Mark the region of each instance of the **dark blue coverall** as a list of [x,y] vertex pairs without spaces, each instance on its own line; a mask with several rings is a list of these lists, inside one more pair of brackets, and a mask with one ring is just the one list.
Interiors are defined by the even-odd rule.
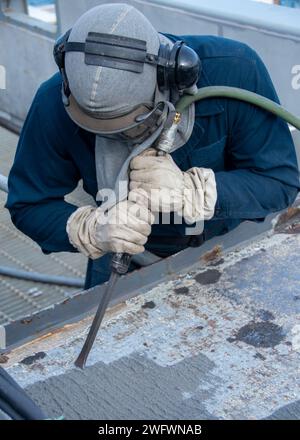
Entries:
[[[213,169],[216,177],[218,198],[214,218],[205,222],[204,235],[205,239],[228,232],[244,220],[262,221],[269,213],[283,209],[293,202],[299,190],[299,175],[294,145],[287,124],[269,113],[249,104],[229,99],[208,99],[196,105],[196,117],[192,136],[184,146],[171,154],[182,171],[194,167],[204,167]],[[94,149],[95,145],[95,136],[74,124],[65,111],[61,96],[61,74],[56,74],[40,87],[33,101],[21,134],[13,166],[9,176],[9,194],[6,206],[16,227],[39,244],[44,253],[66,251],[77,252],[70,243],[66,231],[67,220],[77,207],[65,202],[64,196],[74,190],[82,178],[84,190],[95,198],[97,191]],[[185,36],[181,38],[197,52],[202,62],[203,70],[197,86],[220,85],[239,87],[258,93],[278,102],[278,98],[269,75],[263,63],[256,53],[246,45],[232,40],[210,36]],[[176,243],[176,238],[185,236],[185,225],[154,225],[146,248],[163,256],[171,254],[186,246]],[[86,288],[108,280],[110,254],[94,261],[89,261],[86,282]],[[180,37],[167,36],[175,41]],[[161,237],[167,237],[164,243]]]

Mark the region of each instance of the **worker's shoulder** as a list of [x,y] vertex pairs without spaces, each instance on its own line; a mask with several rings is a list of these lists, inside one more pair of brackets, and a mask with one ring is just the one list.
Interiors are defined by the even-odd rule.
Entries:
[[55,97],[56,96],[58,96],[61,90],[62,81],[60,73],[57,72],[52,76],[41,84],[38,89],[37,93],[37,97],[42,99],[47,98],[51,95]]
[[188,42],[190,46],[194,48],[197,52],[202,60],[209,59],[217,59],[219,58],[224,60],[224,58],[238,58],[246,60],[251,62],[255,61],[258,55],[251,47],[246,44],[239,41],[233,40],[228,38],[213,36],[183,36],[184,40]]
[[[170,36],[176,39],[181,39],[190,47],[195,50],[201,60],[202,64],[203,73],[202,77],[206,78],[206,85],[221,85],[246,88],[252,91],[258,91],[258,78],[260,78],[260,87],[265,88],[259,91],[264,94],[268,88],[272,87],[271,80],[265,65],[255,50],[246,44],[235,40],[216,36],[196,35],[185,35],[180,37]],[[204,81],[202,86],[205,85]]]
[[184,35],[178,36],[167,34],[166,36],[174,41],[179,39],[184,41],[187,45],[196,51],[202,61],[203,62],[226,63],[231,63],[238,58],[240,62],[245,61],[246,64],[252,64],[256,65],[257,61],[260,59],[256,51],[246,44],[236,40],[217,36],[205,35]]
[[42,106],[46,106],[48,110],[52,105],[57,107],[57,105],[61,106],[62,102],[61,93],[62,81],[61,76],[58,72],[51,77],[40,85],[37,91],[35,98],[35,102],[38,104],[42,104]]
[[63,126],[65,130],[69,125],[71,130],[73,127],[73,123],[65,110],[62,99],[62,95],[61,91],[62,85],[62,81],[60,73],[56,73],[51,77],[40,85],[34,98],[33,105],[36,106],[40,119],[45,119],[49,121],[49,127],[52,124],[58,129]]

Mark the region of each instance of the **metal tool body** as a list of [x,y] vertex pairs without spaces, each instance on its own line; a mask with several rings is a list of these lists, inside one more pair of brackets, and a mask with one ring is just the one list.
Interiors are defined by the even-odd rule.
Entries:
[[[117,253],[113,255],[111,264],[112,272],[105,292],[100,301],[97,311],[85,342],[81,351],[75,363],[76,366],[82,369],[84,368],[89,354],[91,350],[110,300],[114,291],[115,286],[120,276],[127,273],[131,262],[131,255],[124,253]],[[161,135],[158,143],[156,147],[158,151],[158,155],[163,155],[169,153],[172,149],[175,139],[179,122],[180,122],[180,114],[176,113],[172,126],[164,130]]]
[[82,369],[83,369],[86,363],[87,359],[96,337],[103,318],[108,305],[114,291],[114,288],[119,277],[127,272],[130,264],[131,255],[127,254],[117,253],[113,255],[111,266],[112,268],[112,272],[104,294],[101,298],[97,311],[85,342],[81,351],[74,365]]

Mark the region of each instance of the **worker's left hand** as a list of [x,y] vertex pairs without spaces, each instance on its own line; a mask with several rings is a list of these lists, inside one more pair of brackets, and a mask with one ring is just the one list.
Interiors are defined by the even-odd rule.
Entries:
[[158,156],[156,149],[150,148],[131,160],[130,169],[131,167],[130,178],[130,190],[134,190],[133,195],[136,199],[135,201],[149,208],[153,212],[164,212],[181,211],[183,204],[183,194],[184,184],[183,173],[177,166],[170,155]]
[[214,173],[211,169],[201,168],[193,168],[183,173],[168,153],[162,156],[157,156],[157,150],[151,148],[132,159],[131,163],[130,182],[130,190],[134,190],[132,193],[132,200],[143,205],[148,204],[149,209],[153,212],[177,212],[183,216],[187,222],[192,223],[201,220],[207,220],[213,217],[217,196],[216,185]]

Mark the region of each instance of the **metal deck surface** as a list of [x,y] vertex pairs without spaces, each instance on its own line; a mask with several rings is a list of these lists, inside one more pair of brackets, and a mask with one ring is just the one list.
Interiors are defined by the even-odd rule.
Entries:
[[[150,289],[142,290],[134,296],[109,308],[85,370],[77,370],[73,364],[81,348],[92,318],[88,317],[79,322],[62,323],[46,333],[42,332],[40,338],[0,356],[0,362],[51,418],[63,416],[67,419],[250,419],[300,419],[300,252],[300,200],[281,225],[259,237],[252,236],[252,242],[242,242],[245,232],[239,237],[224,236],[222,240],[235,243],[228,247],[188,260],[184,270],[178,270],[173,278]],[[32,242],[14,229],[5,213],[1,211],[0,233],[2,257],[6,256],[5,262],[45,272],[56,274],[66,274],[65,268],[72,267],[72,273],[77,276],[82,268],[74,263],[79,255],[64,255],[44,256]],[[52,286],[40,285],[41,293],[33,298],[28,290],[37,287],[35,283],[2,279],[1,304],[21,317],[25,317],[24,309],[32,312],[58,301],[73,292],[63,288],[60,293]],[[8,313],[1,320],[12,319]],[[150,266],[143,271],[152,271]]]
[[[6,194],[0,191],[0,265],[7,266],[28,271],[34,271],[48,274],[75,277],[84,277],[87,261],[85,257],[79,254],[64,253],[44,255],[36,244],[13,226],[8,212],[4,207],[6,200]],[[62,301],[79,289],[43,284],[0,276],[0,325],[4,324],[31,314]],[[0,174],[7,176],[12,164],[18,139],[18,136],[0,127]],[[88,199],[82,191],[78,190],[67,199],[78,206]]]
[[178,274],[176,278],[108,310],[85,371],[76,369],[73,363],[82,346],[90,319],[68,326],[35,342],[11,352],[4,366],[51,418],[63,416],[68,419],[257,419],[269,418],[300,419],[300,255],[299,251],[300,241],[300,217],[299,210],[288,226],[280,229],[280,234],[268,233],[245,246],[239,246],[224,254],[217,252],[209,255],[190,270]]

